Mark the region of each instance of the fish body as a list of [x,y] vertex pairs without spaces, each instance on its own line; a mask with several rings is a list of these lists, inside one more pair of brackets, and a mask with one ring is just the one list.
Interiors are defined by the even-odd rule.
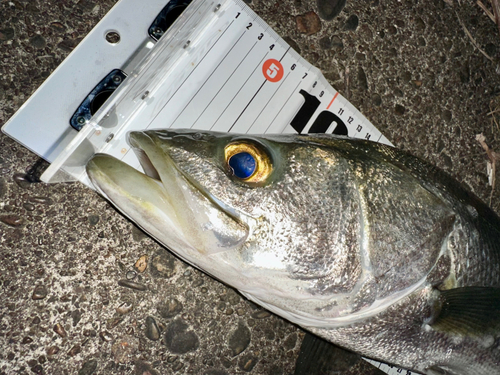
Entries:
[[128,217],[181,258],[236,289],[251,300],[329,341],[366,356],[427,374],[483,375],[500,373],[500,219],[492,210],[447,175],[419,159],[389,146],[326,135],[274,135],[256,136],[175,130],[131,132],[128,140],[142,164],[145,174],[107,155],[97,154],[87,165],[87,172],[96,189]]

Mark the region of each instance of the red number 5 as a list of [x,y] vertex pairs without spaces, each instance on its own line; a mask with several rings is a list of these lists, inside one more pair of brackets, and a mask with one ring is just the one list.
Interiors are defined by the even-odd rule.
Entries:
[[268,81],[272,82],[276,82],[280,81],[283,77],[284,72],[282,64],[277,60],[275,59],[269,59],[264,62],[262,67],[262,71],[264,76]]

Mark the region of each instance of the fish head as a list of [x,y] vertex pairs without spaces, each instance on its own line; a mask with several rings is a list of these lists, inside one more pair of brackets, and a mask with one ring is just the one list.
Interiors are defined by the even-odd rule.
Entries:
[[[271,231],[276,213],[274,209],[280,202],[274,202],[276,190],[272,183],[280,174],[283,158],[281,149],[270,140],[211,132],[200,132],[159,130],[153,131],[128,133],[128,142],[141,163],[144,173],[140,173],[128,165],[106,154],[97,154],[87,165],[88,175],[98,191],[147,232],[188,261],[202,269],[203,260],[220,253],[239,253],[241,264],[231,264],[240,271],[250,267],[248,261],[256,256],[250,252],[257,250],[261,233],[254,233],[259,230]],[[243,154],[249,156],[253,163],[252,172],[235,170],[229,161]],[[293,252],[292,248],[287,248],[287,252]]]
[[[305,326],[334,326],[343,325],[377,311],[371,307],[384,304],[373,300],[375,285],[368,246],[363,235],[367,230],[356,176],[344,140],[296,135],[260,136],[181,130],[153,130],[129,133],[128,141],[141,163],[144,173],[108,155],[98,154],[87,163],[87,172],[96,189],[134,222],[182,259],[238,290],[250,299],[293,322]],[[382,252],[372,257],[386,256]]]

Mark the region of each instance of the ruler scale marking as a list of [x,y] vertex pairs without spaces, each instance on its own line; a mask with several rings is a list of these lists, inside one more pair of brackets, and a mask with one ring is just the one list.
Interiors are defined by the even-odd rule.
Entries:
[[[281,87],[284,83],[288,77],[290,73],[287,73],[287,74],[274,92],[271,98],[262,109],[258,114],[255,119],[251,124],[249,128],[250,132],[255,123],[259,118],[262,114],[268,107],[271,103],[275,96],[279,91]],[[268,127],[269,129],[270,124],[269,125],[265,132],[266,134]]]
[[[253,74],[258,67],[257,65],[256,67],[252,73],[247,78],[244,83],[237,92],[236,95],[235,95],[224,109],[220,115],[217,119],[215,123],[212,125],[211,129],[213,129],[220,119],[226,112],[231,105],[235,100],[237,97],[237,96],[245,86],[246,84],[253,75]],[[266,55],[261,59],[261,63],[267,55],[267,52]],[[264,82],[260,88],[262,87],[265,82],[264,80]]]
[[[234,21],[227,26],[227,27],[214,44],[197,65],[196,67],[199,67],[202,63],[206,56],[207,57],[210,51],[215,47],[217,43],[224,35],[226,31],[230,28]],[[175,98],[176,93],[177,93],[189,78],[196,68],[191,72],[191,73],[177,89],[172,95],[168,101],[167,101],[163,107],[164,108],[170,103],[173,98]],[[153,123],[156,118],[163,111],[158,111],[158,115],[154,116],[150,124]]]
[[[210,106],[212,102],[216,99],[220,92],[232,77],[239,67],[243,62],[247,56],[251,51],[255,45],[255,43],[252,47],[243,58],[236,66],[232,73],[228,77],[227,79],[217,92],[210,100],[205,107],[193,124],[193,126],[197,123],[200,118]],[[173,123],[175,123],[180,115],[185,111],[188,106],[196,96],[200,93],[202,89],[226,59],[241,38],[243,37],[244,33],[243,33],[234,45],[228,52],[217,66],[205,81],[202,86],[198,89],[193,97],[185,107],[183,111],[174,119]]]
[[[228,131],[230,132],[241,117],[252,103],[263,87],[263,86],[269,81],[265,80],[255,93],[244,108],[231,126]],[[290,46],[283,54],[280,59],[279,61],[281,62],[283,60],[290,48]],[[252,123],[248,128],[246,132],[247,133],[251,128],[253,124],[253,121]],[[260,64],[255,67],[254,73],[260,66]],[[281,85],[279,87],[274,90],[275,94]],[[266,55],[261,61],[267,56],[267,52]],[[267,104],[270,102],[268,101],[265,103]],[[254,122],[258,119],[256,118],[255,118]],[[262,112],[264,109],[263,107]]]

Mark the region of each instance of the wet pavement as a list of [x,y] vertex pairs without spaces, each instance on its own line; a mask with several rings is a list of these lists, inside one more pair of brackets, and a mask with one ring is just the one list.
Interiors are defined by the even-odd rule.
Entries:
[[[47,185],[36,181],[47,164],[2,133],[0,147],[0,374],[270,374],[293,374],[304,331],[253,304],[230,289],[175,258],[118,213],[94,192],[79,183]],[[432,162],[457,178],[500,213],[500,195],[488,183],[487,154],[475,136],[482,133],[491,150],[500,152],[500,129],[496,111],[500,108],[499,39],[497,27],[477,4],[452,1],[351,1],[335,16],[337,2],[316,2],[301,0],[271,1],[250,1],[250,6],[301,55],[322,70],[331,83],[397,146]],[[115,1],[67,0],[4,0],[0,1],[0,125],[4,124],[113,5]],[[376,370],[355,356],[340,354],[329,372],[341,374],[376,374]]]

